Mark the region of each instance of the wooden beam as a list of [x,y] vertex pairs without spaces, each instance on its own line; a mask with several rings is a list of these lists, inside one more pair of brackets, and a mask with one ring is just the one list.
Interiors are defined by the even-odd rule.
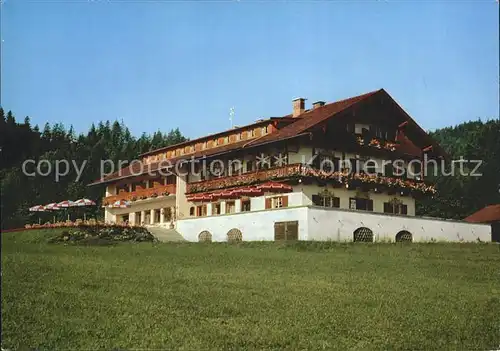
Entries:
[[406,121],[398,125],[398,128],[402,128],[406,126],[407,124],[408,126],[408,121]]

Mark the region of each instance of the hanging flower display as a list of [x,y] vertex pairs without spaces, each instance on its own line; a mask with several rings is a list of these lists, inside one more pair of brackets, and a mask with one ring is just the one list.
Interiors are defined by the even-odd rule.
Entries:
[[267,181],[280,179],[284,180],[305,177],[309,177],[318,180],[328,181],[330,183],[348,185],[351,187],[366,185],[376,187],[379,192],[381,186],[398,191],[404,190],[427,194],[436,194],[435,187],[421,181],[361,173],[350,173],[346,171],[329,172],[300,164],[294,164],[283,167],[251,173],[233,177],[229,177],[188,184],[187,193],[196,193],[224,189],[233,187],[253,185]]

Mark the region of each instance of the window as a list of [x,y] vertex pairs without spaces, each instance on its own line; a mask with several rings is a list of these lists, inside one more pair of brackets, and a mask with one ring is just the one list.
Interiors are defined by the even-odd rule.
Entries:
[[421,176],[422,164],[420,161],[418,162],[412,162],[413,170],[413,174],[411,174],[415,177],[417,177]]
[[355,129],[354,124],[350,123],[348,123],[347,125],[346,123],[346,128],[347,132],[352,133],[354,133]]
[[328,207],[336,208],[340,208],[340,198],[329,195],[317,194],[319,195],[313,195],[312,198],[313,204],[317,206]]
[[220,203],[212,203],[212,215],[219,215],[221,212],[221,207]]
[[241,210],[242,212],[246,212],[251,210],[251,203],[249,199],[245,200],[242,200],[241,203]]
[[167,176],[165,181],[166,185],[173,184],[177,183],[176,182],[176,178],[175,175],[169,175]]
[[194,216],[195,214],[195,207],[193,206],[194,207],[190,207],[190,216]]
[[249,172],[254,171],[254,161],[250,160],[246,162],[246,171]]
[[271,200],[272,202],[272,208],[279,208],[283,207],[283,198],[281,197],[276,197]]
[[328,173],[334,172],[336,168],[335,159],[334,157],[327,155],[322,155],[320,154],[317,158],[319,162],[318,167],[321,170],[325,172],[330,172]]
[[230,160],[229,163],[229,171],[230,171],[229,175],[236,175],[241,171],[242,165],[241,161],[239,160]]
[[394,174],[394,168],[392,163],[388,164],[385,164],[384,169],[384,176],[388,177],[392,177]]
[[370,228],[363,227],[356,229],[353,233],[353,241],[356,242],[373,242],[374,239],[373,232]]
[[376,173],[376,163],[375,161],[370,159],[367,159],[363,161],[363,168],[364,172],[370,175],[375,175]]
[[373,211],[373,200],[369,199],[359,198],[350,198],[350,206],[349,208],[353,210],[358,210]]
[[201,216],[206,216],[207,214],[207,206],[205,205],[199,205],[201,206],[197,206],[196,211],[196,215],[200,217]]
[[233,201],[227,201],[226,204],[226,214],[235,213],[235,202]]
[[277,197],[268,198],[264,201],[266,201],[265,206],[266,209],[274,208],[274,209],[278,208],[287,207],[288,205],[288,197],[286,196],[279,196]]
[[401,214],[406,215],[407,213],[407,205],[403,204],[398,200],[396,199],[389,202],[385,202],[384,205],[384,213],[397,214]]

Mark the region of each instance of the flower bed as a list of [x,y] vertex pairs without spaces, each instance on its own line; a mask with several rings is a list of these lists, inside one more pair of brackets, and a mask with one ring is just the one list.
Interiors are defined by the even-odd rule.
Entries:
[[150,242],[155,241],[154,237],[146,228],[138,226],[103,225],[79,225],[81,226],[71,228],[62,232],[48,241],[51,243],[69,243],[74,244],[78,243],[92,245],[108,245],[117,242],[133,241],[134,242]]

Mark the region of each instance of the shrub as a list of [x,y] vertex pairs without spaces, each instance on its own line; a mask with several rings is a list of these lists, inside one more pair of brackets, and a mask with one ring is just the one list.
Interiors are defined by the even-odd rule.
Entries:
[[109,245],[115,242],[123,242],[127,241],[144,242],[150,241],[151,242],[155,240],[154,236],[144,227],[131,227],[115,225],[82,225],[64,231],[49,240],[50,243],[79,243],[87,245]]

